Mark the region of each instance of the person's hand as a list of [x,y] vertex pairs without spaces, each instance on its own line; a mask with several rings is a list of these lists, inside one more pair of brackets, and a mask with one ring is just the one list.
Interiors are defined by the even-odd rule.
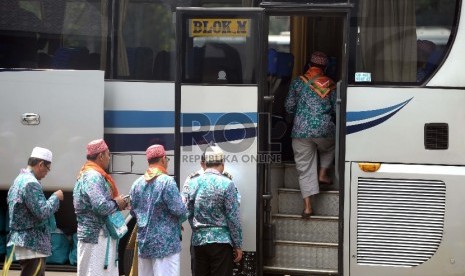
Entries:
[[242,250],[240,249],[242,248],[234,248],[233,251],[234,262],[236,262],[237,263],[241,261],[243,254]]
[[63,201],[64,197],[62,190],[56,190],[58,191],[54,192],[54,195],[61,201]]
[[119,195],[116,197],[112,199],[117,203],[119,210],[123,210],[127,207],[127,203],[121,195]]

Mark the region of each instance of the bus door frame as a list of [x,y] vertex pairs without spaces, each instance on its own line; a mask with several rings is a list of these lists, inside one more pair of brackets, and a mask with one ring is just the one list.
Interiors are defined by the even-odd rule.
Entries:
[[281,15],[285,16],[298,15],[328,15],[343,18],[343,35],[341,49],[341,78],[337,83],[336,118],[336,128],[335,175],[338,180],[339,186],[339,215],[338,238],[338,267],[339,275],[343,275],[345,266],[349,269],[349,261],[344,259],[344,252],[348,250],[348,246],[344,249],[344,240],[349,236],[344,234],[344,216],[345,212],[344,207],[345,195],[350,193],[345,192],[345,157],[346,113],[347,91],[349,65],[349,59],[350,47],[355,47],[354,42],[350,41],[351,33],[351,13],[354,12],[354,4],[347,3],[325,4],[317,4],[278,2],[262,2],[259,6],[265,9],[265,21],[264,25],[268,27],[269,23],[269,16],[276,16]]
[[[269,153],[270,149],[269,137],[271,117],[267,112],[270,108],[273,100],[269,97],[266,78],[267,66],[266,51],[268,35],[268,25],[264,26],[264,8],[210,8],[188,7],[178,7],[176,11],[176,67],[175,92],[175,160],[181,160],[181,148],[182,144],[181,123],[181,87],[183,83],[183,76],[184,56],[182,44],[185,30],[183,24],[185,17],[199,16],[199,18],[216,16],[228,16],[239,17],[242,15],[257,19],[253,24],[257,24],[258,36],[253,38],[257,47],[256,52],[265,54],[257,56],[257,60],[255,76],[255,81],[252,85],[256,85],[258,90],[257,109],[258,115],[257,130],[257,146],[258,154],[265,153]],[[264,199],[268,198],[261,183],[264,183],[270,179],[270,165],[263,162],[257,162],[256,227],[256,262],[255,264],[257,275],[261,275],[263,264],[262,250],[263,244],[262,239],[264,214],[263,216],[264,204]],[[181,162],[175,162],[175,173],[178,183],[184,180],[179,179],[181,166]]]

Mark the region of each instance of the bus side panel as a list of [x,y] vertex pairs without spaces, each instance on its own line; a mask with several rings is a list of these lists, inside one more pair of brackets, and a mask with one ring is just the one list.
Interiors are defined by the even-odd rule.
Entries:
[[350,260],[350,275],[418,275],[425,276],[448,275],[465,275],[465,260],[463,256],[465,245],[461,242],[465,228],[463,217],[463,199],[457,195],[465,194],[465,167],[457,166],[382,164],[377,172],[363,172],[356,163],[351,163],[350,194],[350,217],[346,217],[347,225],[350,229],[349,239],[345,239],[350,251],[347,256]]
[[[102,138],[103,132],[104,76],[102,71],[66,71],[49,70],[45,71],[13,71],[0,73],[0,98],[0,157],[0,188],[7,191],[21,168],[25,168],[33,147],[38,146],[50,149],[53,154],[52,170],[43,180],[44,190],[53,191],[60,189],[71,192],[75,183],[77,174],[86,159],[85,152],[86,144],[93,139]],[[24,124],[22,117],[24,113],[33,113],[41,117],[38,125]]]
[[[465,130],[462,125],[465,120],[465,110],[463,106],[465,99],[464,90],[448,89],[396,88],[348,87],[347,114],[346,161],[361,161],[407,163],[464,165],[465,145],[463,141]],[[448,144],[446,149],[439,149],[435,150],[425,149],[425,125],[443,123],[448,129],[448,136],[443,140]]]
[[[236,87],[228,86],[224,87],[210,86],[181,86],[181,93],[181,159],[180,178],[182,183],[188,175],[200,169],[200,157],[208,142],[213,141],[225,151],[225,171],[231,174],[241,196],[240,200],[241,218],[243,233],[243,250],[256,252],[256,230],[257,162],[257,139],[256,132],[258,116],[257,111],[257,87]],[[183,250],[181,275],[190,275],[189,267],[190,259],[188,250]],[[184,223],[183,248],[189,248],[191,231],[189,224]]]
[[148,166],[145,151],[151,144],[163,144],[171,160],[168,169],[170,175],[174,174],[174,143],[174,83],[155,83],[112,81],[106,81],[105,86],[105,138],[112,153],[111,171],[122,194],[127,194],[134,180],[144,173]]

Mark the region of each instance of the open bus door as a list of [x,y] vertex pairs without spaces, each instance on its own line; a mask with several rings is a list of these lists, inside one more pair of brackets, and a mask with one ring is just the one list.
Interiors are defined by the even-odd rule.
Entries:
[[[265,172],[265,163],[261,159],[267,151],[267,143],[261,140],[268,136],[264,134],[266,129],[262,127],[260,112],[265,112],[269,103],[264,100],[264,88],[265,74],[262,70],[264,48],[263,50],[264,37],[262,24],[263,9],[257,8],[244,9],[216,8],[177,8],[177,41],[176,114],[176,159],[181,161],[176,163],[176,175],[180,176],[179,180],[181,187],[189,174],[199,170],[202,153],[209,144],[217,144],[225,153],[225,171],[231,174],[240,194],[240,204],[243,235],[243,249],[244,254],[242,264],[237,266],[237,270],[255,272],[259,242],[262,204],[261,196],[263,192],[258,184],[264,182]],[[184,223],[183,248],[181,259],[181,275],[190,275],[190,260],[189,251],[191,231],[189,224]]]

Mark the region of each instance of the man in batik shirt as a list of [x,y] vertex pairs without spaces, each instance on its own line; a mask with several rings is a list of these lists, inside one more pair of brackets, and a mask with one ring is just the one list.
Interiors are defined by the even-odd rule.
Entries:
[[35,147],[32,152],[26,169],[22,169],[9,190],[7,198],[9,210],[9,223],[11,231],[9,238],[8,246],[14,246],[13,250],[16,258],[19,262],[22,270],[21,275],[44,275],[45,267],[45,258],[51,255],[51,237],[49,220],[54,221],[54,213],[59,209],[59,200],[63,200],[63,194],[61,190],[54,192],[47,201],[44,195],[41,185],[39,181],[45,177],[50,170],[52,159],[52,152],[47,149],[39,147]]
[[[110,155],[108,147],[103,139],[98,139],[90,142],[87,146],[87,161],[81,169],[73,191],[73,202],[78,223],[77,232],[78,243],[77,250],[77,274],[80,276],[86,275],[90,276],[97,275],[119,275],[117,258],[118,256],[116,239],[111,238],[105,224],[106,217],[117,210],[122,210],[126,208],[126,202],[119,194],[118,190],[114,181],[107,171],[110,163]],[[108,252],[108,266],[105,270],[105,260],[106,252]]]
[[182,199],[174,178],[168,175],[167,171],[169,158],[166,155],[163,145],[152,145],[146,151],[146,157],[148,161],[148,168],[144,175],[136,180],[130,190],[131,206],[131,214],[136,218],[137,224],[138,262],[138,271],[139,275],[150,276],[180,276],[181,228],[181,223],[187,219],[187,211]]
[[[197,171],[195,172],[190,174],[186,179],[183,186],[182,193],[183,200],[186,204],[189,191],[189,184],[190,180],[204,174],[206,168],[205,161],[205,153],[203,153],[201,157],[200,167],[202,167]],[[190,249],[191,263],[191,270],[192,276],[195,276],[195,270],[194,266],[195,260],[195,255],[194,248],[191,243]],[[227,177],[231,180],[232,180],[232,175],[225,171],[224,170],[221,174]],[[238,201],[240,205],[240,203],[241,197],[239,192],[237,193],[238,197]]]
[[188,185],[189,189],[187,197],[188,217],[192,230],[192,236],[191,243],[194,247],[194,265],[195,275],[233,275],[233,262],[239,262],[242,258],[242,232],[238,199],[237,190],[232,180],[222,175],[224,168],[224,154],[220,148],[215,146],[210,146],[205,152],[205,160],[206,170],[203,174],[190,180]]
[[[294,122],[291,135],[295,162],[299,178],[299,184],[304,203],[304,208],[301,215],[305,219],[309,219],[313,212],[311,204],[311,196],[319,193],[319,184],[331,184],[331,180],[328,174],[328,170],[334,161],[335,141],[335,111],[334,107],[336,96],[334,83],[324,72],[328,62],[327,56],[323,53],[318,51],[312,54],[310,62],[310,67],[305,74],[293,80],[290,86],[289,91],[285,104],[286,111],[290,114],[294,115]],[[318,170],[318,165],[317,160],[319,160],[320,165]]]

